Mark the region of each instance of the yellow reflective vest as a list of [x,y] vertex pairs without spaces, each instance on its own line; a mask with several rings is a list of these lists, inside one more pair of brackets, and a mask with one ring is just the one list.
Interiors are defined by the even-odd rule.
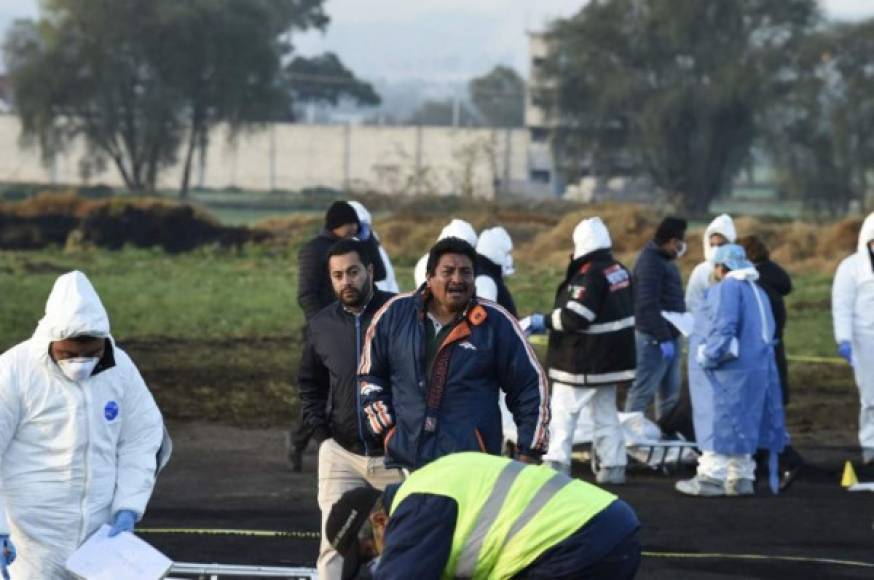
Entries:
[[541,554],[570,536],[615,500],[616,496],[580,480],[573,479],[544,466],[526,465],[506,458],[479,453],[467,452],[445,456],[414,472],[399,488],[392,503],[390,514],[411,494],[427,494],[444,496],[456,500],[458,513],[449,558],[441,576],[446,579],[462,578],[487,579],[511,578],[535,561]]

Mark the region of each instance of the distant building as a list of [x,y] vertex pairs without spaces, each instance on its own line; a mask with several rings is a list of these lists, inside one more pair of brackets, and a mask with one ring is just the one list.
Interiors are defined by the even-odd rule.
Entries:
[[[525,122],[529,137],[528,161],[530,194],[561,196],[571,200],[587,202],[603,200],[634,200],[651,199],[652,183],[646,178],[632,176],[630,161],[619,156],[615,160],[617,167],[627,166],[629,171],[617,176],[594,175],[591,170],[591,164],[587,158],[570,160],[555,143],[552,137],[559,126],[560,118],[546,110],[537,100],[536,95],[550,88],[550,82],[545,73],[544,68],[550,52],[550,40],[548,34],[543,32],[529,32],[529,76],[526,93],[526,103]],[[577,163],[581,177],[577,182],[567,183],[561,167],[568,167],[571,162]]]
[[547,35],[541,32],[529,32],[529,76],[526,92],[525,122],[529,135],[528,162],[529,191],[533,194],[541,194],[562,195],[565,185],[557,168],[551,141],[552,130],[556,127],[555,119],[550,119],[547,112],[536,100],[536,94],[545,87],[546,81],[543,70],[544,64],[549,54],[549,43]]

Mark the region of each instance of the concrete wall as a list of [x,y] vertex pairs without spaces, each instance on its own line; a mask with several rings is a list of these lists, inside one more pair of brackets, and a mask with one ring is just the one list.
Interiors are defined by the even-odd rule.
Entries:
[[[523,193],[506,189],[527,179],[528,132],[524,129],[502,130],[438,127],[372,127],[368,126],[273,124],[261,129],[243,132],[231,143],[226,127],[218,127],[211,136],[208,152],[202,166],[196,156],[191,181],[193,186],[220,189],[230,187],[257,190],[295,190],[322,186],[353,191],[368,190],[391,194],[464,194],[485,198],[504,193]],[[84,147],[79,143],[47,165],[43,164],[38,149],[23,147],[19,142],[20,124],[16,116],[0,115],[0,181],[77,184],[104,184],[121,188],[123,182],[113,166],[109,165],[101,172],[84,179],[80,170]],[[178,187],[181,177],[181,163],[161,174],[158,187],[170,189]]]

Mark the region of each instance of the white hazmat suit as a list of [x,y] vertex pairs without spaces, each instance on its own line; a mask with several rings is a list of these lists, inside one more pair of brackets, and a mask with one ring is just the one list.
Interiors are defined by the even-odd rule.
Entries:
[[[475,247],[478,254],[486,258],[495,264],[501,267],[502,276],[512,276],[515,272],[512,254],[513,247],[512,240],[505,228],[498,226],[484,230],[481,234]],[[490,276],[480,274],[475,279],[477,297],[483,298],[494,301],[498,301],[498,287]]]
[[688,281],[685,298],[687,312],[694,313],[703,304],[706,290],[716,284],[712,277],[714,266],[712,259],[716,248],[710,245],[710,236],[717,234],[722,236],[730,243],[735,243],[737,235],[732,218],[726,214],[720,214],[707,227],[703,236],[704,261],[698,264],[693,270]]
[[[478,236],[470,223],[464,220],[458,219],[453,219],[441,232],[436,241],[451,237],[459,238],[469,243],[473,248],[477,247]],[[426,281],[428,253],[426,253],[418,261],[414,269],[414,280],[417,289]]]
[[[380,242],[378,248],[380,257],[386,272],[386,278],[375,283],[377,289],[398,294],[399,290],[394,269],[388,254]],[[360,222],[367,225],[378,243],[380,238],[372,228],[372,216],[365,206],[359,202],[355,201],[348,201],[355,211]]]
[[[108,316],[89,280],[80,272],[71,272],[58,278],[48,300],[45,313],[32,338],[0,355],[0,466],[3,502],[0,506],[0,533],[10,533],[19,555],[9,570],[16,580],[57,580],[69,578],[63,563],[80,544],[121,510],[130,510],[143,516],[156,479],[156,456],[162,443],[163,421],[156,404],[132,361],[111,339]],[[80,336],[105,337],[107,351],[89,378],[76,382],[67,378],[49,354],[50,342]]]
[[868,244],[874,239],[874,212],[864,220],[858,239],[857,252],[842,260],[836,272],[832,290],[832,311],[835,339],[837,343],[848,342],[852,344],[852,361],[856,382],[859,389],[861,405],[859,424],[859,439],[865,460],[874,460],[874,359],[871,355],[874,351],[874,269]]

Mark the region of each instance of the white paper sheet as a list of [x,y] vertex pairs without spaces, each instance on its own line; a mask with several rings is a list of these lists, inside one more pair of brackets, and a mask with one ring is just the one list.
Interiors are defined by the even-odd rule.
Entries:
[[86,580],[158,580],[164,577],[170,569],[172,561],[150,545],[133,534],[126,531],[112,538],[107,537],[111,526],[104,525],[70,556],[66,563],[66,569],[78,578]]
[[694,325],[694,316],[688,312],[676,312],[662,311],[660,315],[664,318],[680,331],[680,332],[684,337],[688,337],[692,332]]

